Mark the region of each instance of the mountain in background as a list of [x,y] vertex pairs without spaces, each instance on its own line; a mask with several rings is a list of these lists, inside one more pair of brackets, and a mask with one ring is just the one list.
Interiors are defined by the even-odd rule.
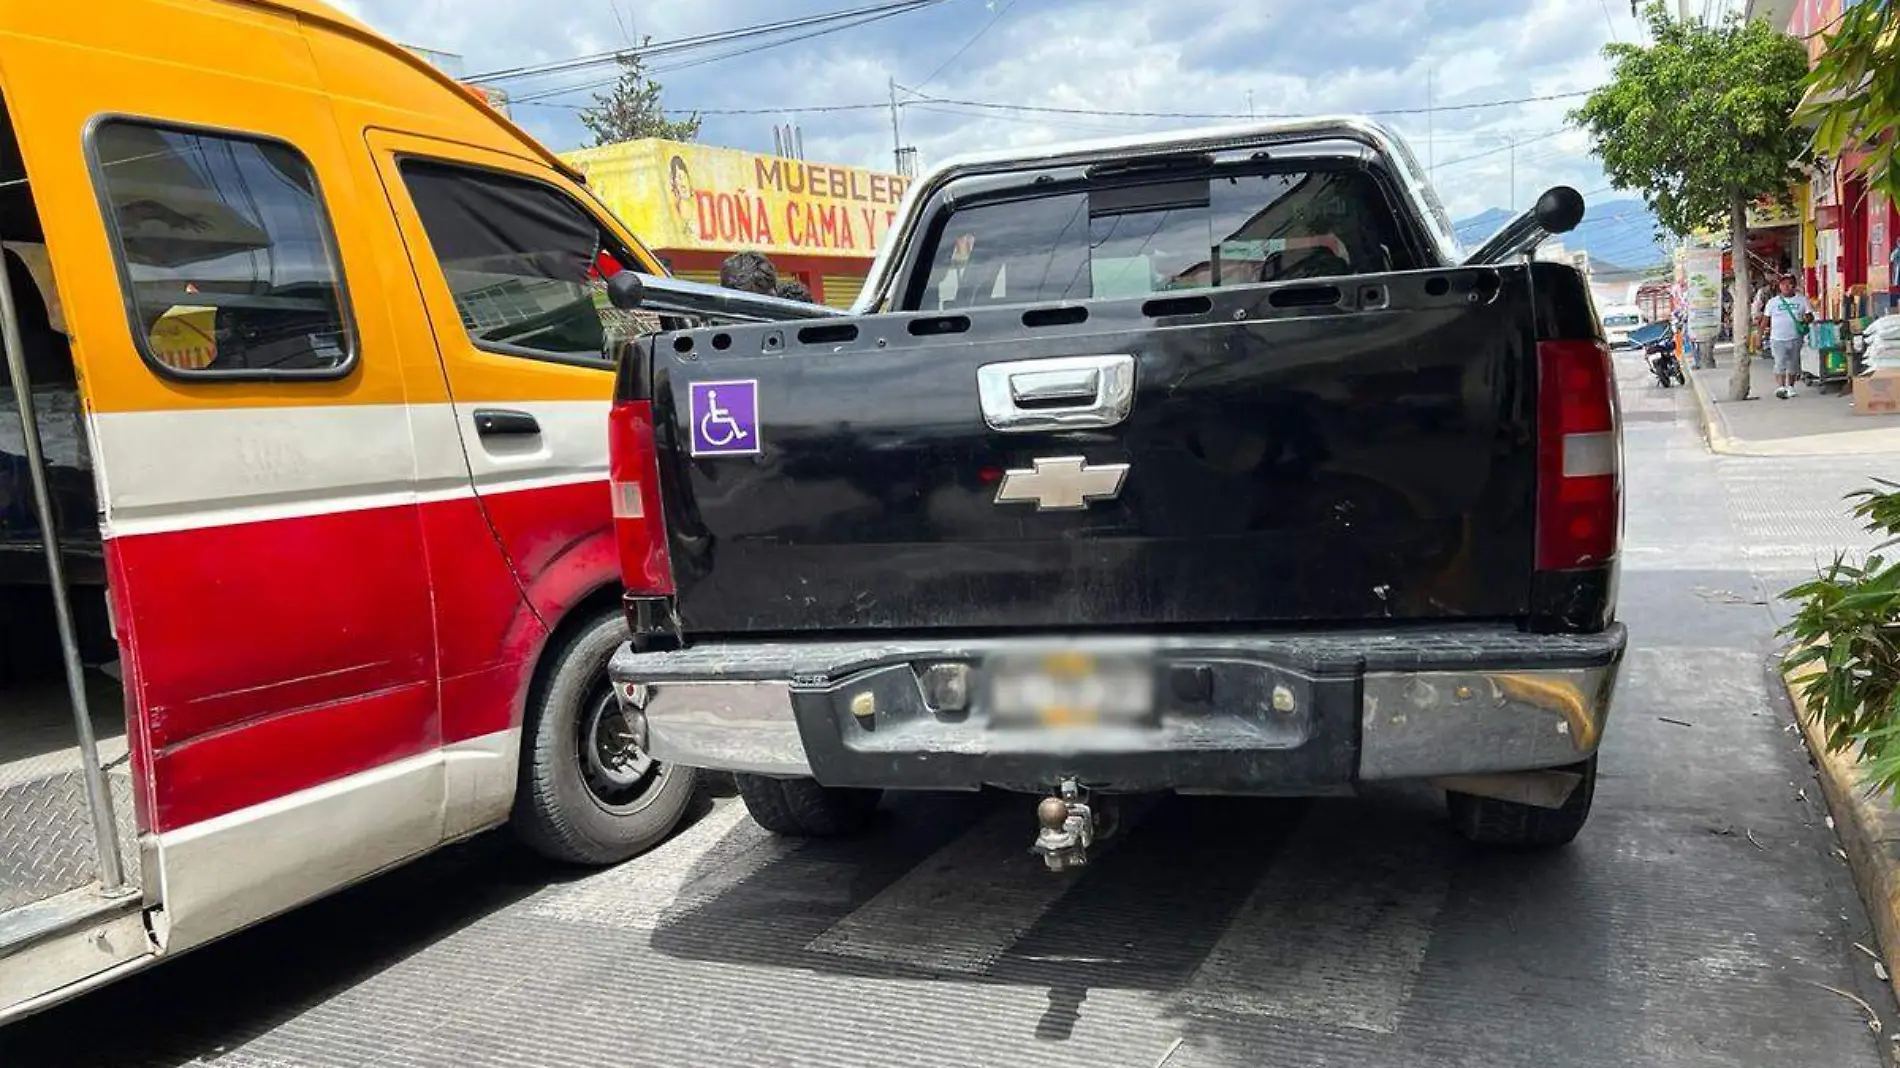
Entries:
[[[1568,250],[1586,250],[1599,267],[1639,270],[1667,263],[1670,253],[1657,237],[1657,226],[1653,215],[1639,198],[1589,202],[1584,219],[1575,230],[1558,238]],[[1454,223],[1457,236],[1468,248],[1474,247],[1501,227],[1514,213],[1504,209],[1493,208]]]

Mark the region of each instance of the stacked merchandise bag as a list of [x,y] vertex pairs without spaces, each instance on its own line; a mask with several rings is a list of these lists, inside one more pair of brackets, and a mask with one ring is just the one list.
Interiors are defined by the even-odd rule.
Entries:
[[1873,322],[1866,330],[1868,341],[1864,356],[1870,374],[1885,371],[1900,371],[1900,313],[1891,313]]

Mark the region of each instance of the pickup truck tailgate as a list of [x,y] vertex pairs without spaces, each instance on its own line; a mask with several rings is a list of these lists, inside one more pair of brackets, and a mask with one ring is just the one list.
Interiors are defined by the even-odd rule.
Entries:
[[688,634],[962,628],[1520,618],[1530,595],[1535,524],[1537,341],[1531,268],[1511,266],[1440,269],[1106,300],[705,329],[658,337],[649,351],[661,483],[680,623]]

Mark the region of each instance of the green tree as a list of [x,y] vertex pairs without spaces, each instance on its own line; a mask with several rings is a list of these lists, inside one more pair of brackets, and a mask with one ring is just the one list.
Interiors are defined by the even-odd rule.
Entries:
[[[697,137],[703,120],[696,112],[686,119],[668,120],[661,104],[662,86],[647,74],[642,57],[635,51],[618,56],[619,76],[608,92],[593,94],[594,105],[579,112],[580,120],[593,136],[595,146],[645,138],[660,138],[676,141],[694,141]],[[642,37],[641,48],[651,39]]]
[[1612,78],[1569,117],[1586,130],[1609,178],[1620,187],[1639,190],[1663,227],[1680,235],[1727,221],[1737,266],[1733,310],[1736,356],[1729,394],[1737,400],[1749,397],[1750,363],[1746,343],[1751,306],[1745,251],[1747,207],[1761,196],[1785,199],[1800,174],[1808,137],[1791,122],[1808,69],[1804,46],[1760,20],[1731,15],[1715,25],[1674,19],[1661,1],[1645,8],[1650,42],[1608,44],[1603,54],[1614,63]]
[[1860,168],[1870,187],[1882,190],[1891,200],[1900,201],[1900,171],[1895,171],[1896,129],[1900,127],[1900,17],[1892,0],[1862,0],[1845,11],[1835,26],[1821,30],[1825,47],[1808,78],[1808,98],[1796,112],[1796,120],[1814,129],[1812,146],[1815,152],[1838,158],[1851,148],[1867,153]]

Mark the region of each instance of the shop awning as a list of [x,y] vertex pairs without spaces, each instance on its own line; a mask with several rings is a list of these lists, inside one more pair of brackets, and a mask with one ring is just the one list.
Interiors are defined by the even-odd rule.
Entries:
[[1851,94],[1839,88],[1823,90],[1818,84],[1809,86],[1790,118],[1796,126],[1812,130],[1818,127],[1816,110],[1842,101],[1865,90],[1872,81],[1872,72],[1866,75]]

